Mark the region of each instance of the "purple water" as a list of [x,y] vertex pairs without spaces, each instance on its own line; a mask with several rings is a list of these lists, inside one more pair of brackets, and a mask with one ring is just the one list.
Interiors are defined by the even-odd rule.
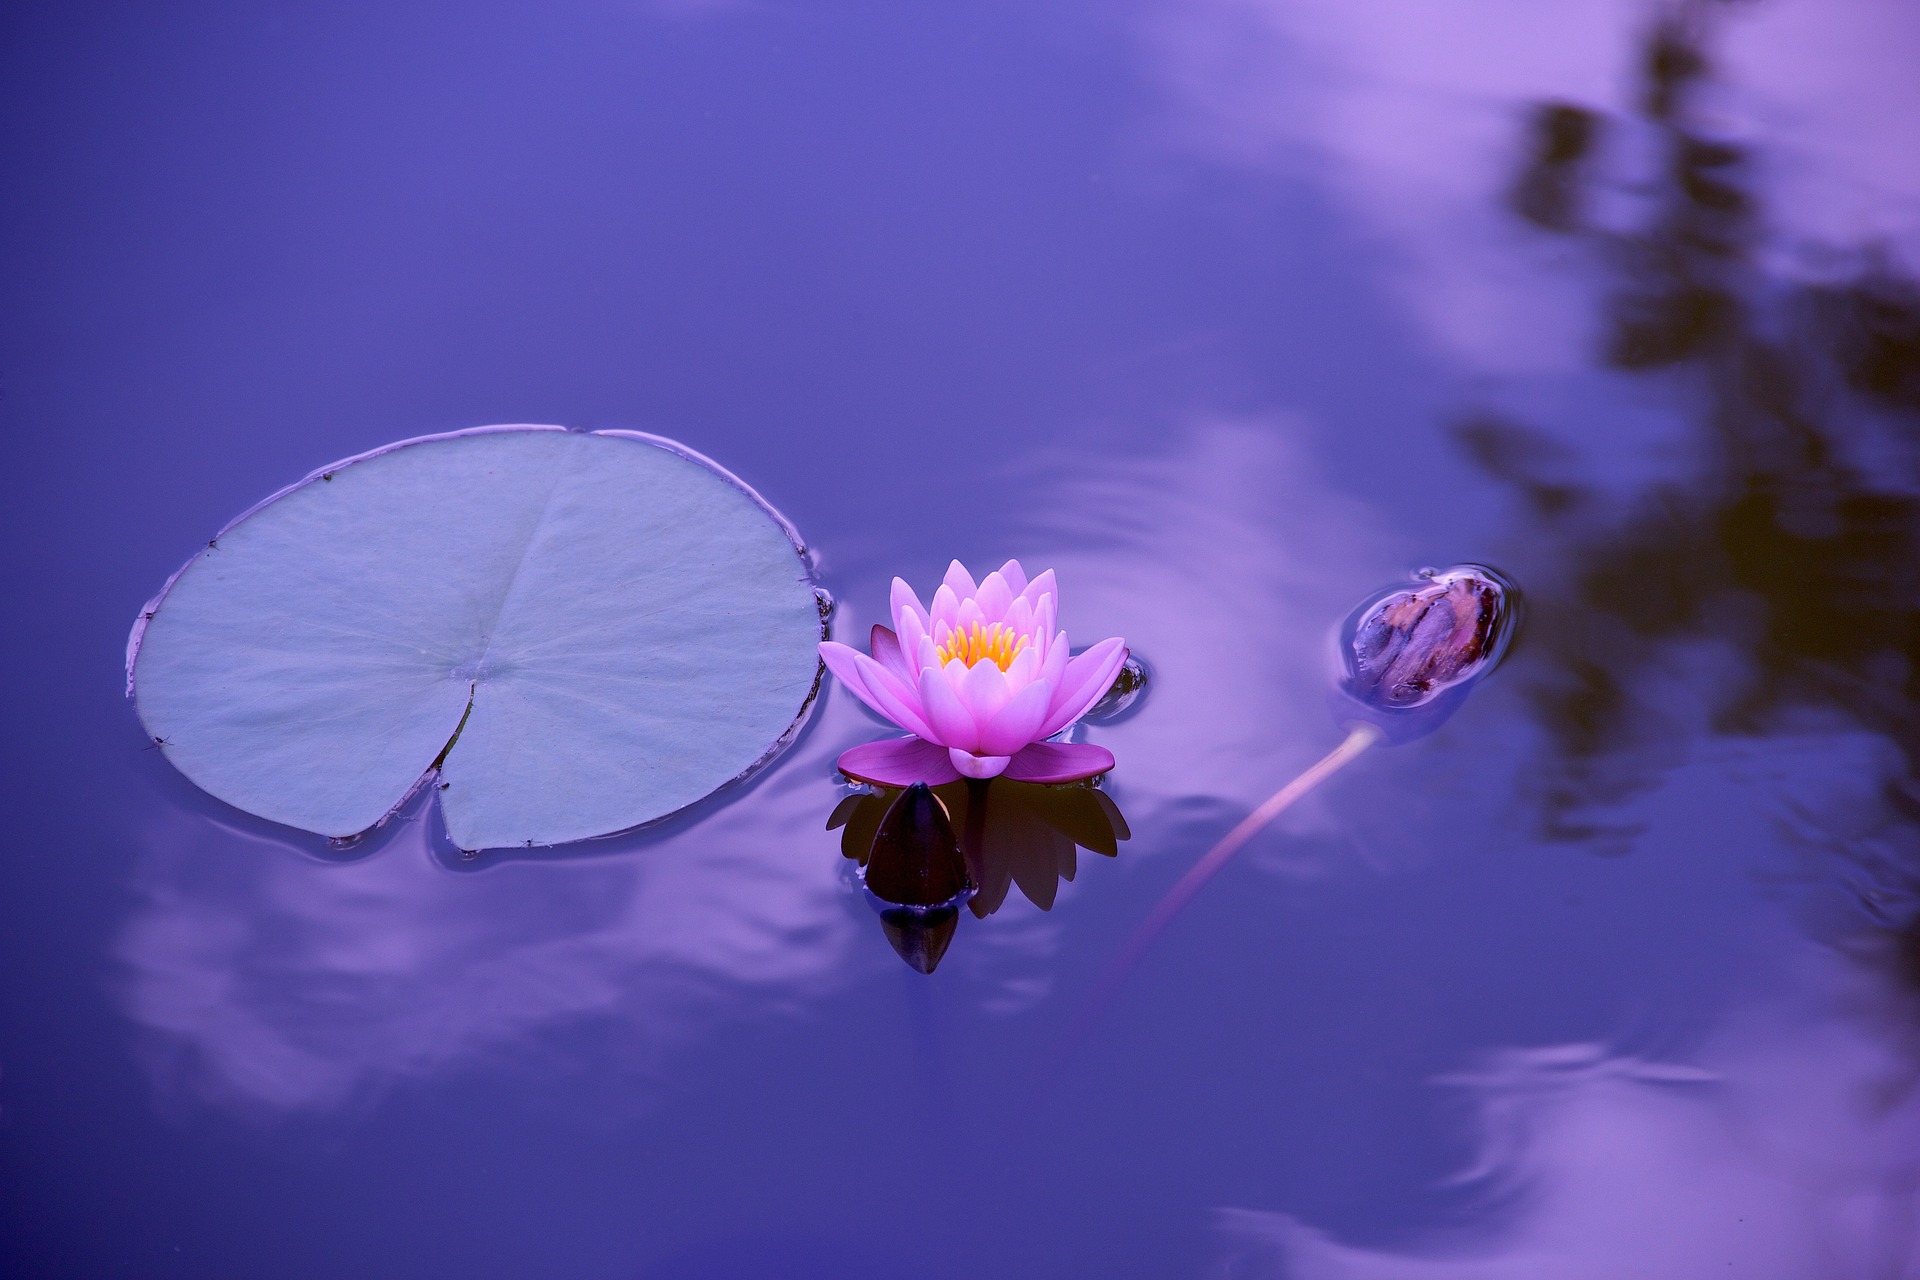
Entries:
[[[0,415],[9,452],[5,855],[0,870],[0,1271],[10,1277],[1475,1277],[1920,1277],[1920,675],[1920,162],[1920,20],[1894,3],[1642,6],[1165,4],[948,7],[635,2],[562,6],[13,6],[0,21]],[[1075,643],[1124,634],[1155,674],[1135,713],[1087,732],[1120,759],[1106,786],[1133,831],[1112,860],[1086,854],[1045,913],[1018,886],[924,977],[893,955],[827,829],[836,753],[885,730],[838,690],[790,752],[743,793],[652,833],[541,854],[450,858],[426,810],[337,855],[198,796],[144,743],[120,685],[125,634],[142,602],[226,519],[311,468],[406,436],[514,420],[643,429],[680,439],[755,485],[818,549],[842,640],[881,620],[894,573],[929,591],[950,559],[1056,568]],[[1521,584],[1526,624],[1506,663],[1432,737],[1370,752],[1254,843],[1177,922],[1064,1063],[1048,1054],[1130,932],[1212,840],[1340,737],[1327,706],[1330,637],[1354,605],[1423,565],[1488,562]]]

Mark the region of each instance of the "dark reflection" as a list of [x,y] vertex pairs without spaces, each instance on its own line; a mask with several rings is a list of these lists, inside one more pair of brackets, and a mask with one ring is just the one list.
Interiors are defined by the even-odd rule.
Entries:
[[973,886],[948,808],[925,783],[916,783],[887,802],[870,845],[864,869],[867,889],[880,904],[883,929],[897,952],[918,972],[931,973],[949,946],[957,926],[959,906]]
[[1512,192],[1511,203],[1516,213],[1537,225],[1556,231],[1571,231],[1582,223],[1585,167],[1598,133],[1598,116],[1583,108],[1563,102],[1539,106],[1532,120],[1531,156]]
[[1151,680],[1151,670],[1137,654],[1129,654],[1107,692],[1081,718],[1086,721],[1101,723],[1113,723],[1129,718],[1139,711]]
[[[1521,496],[1535,524],[1526,539],[1545,567],[1528,566],[1534,704],[1556,749],[1542,765],[1549,831],[1566,839],[1625,834],[1598,815],[1678,760],[1686,733],[1671,693],[1675,670],[1707,671],[1688,683],[1717,733],[1762,736],[1794,725],[1852,723],[1884,736],[1898,751],[1881,780],[1889,828],[1920,819],[1920,513],[1914,447],[1920,425],[1920,288],[1873,251],[1837,260],[1813,283],[1769,271],[1754,252],[1762,211],[1747,182],[1748,154],[1703,125],[1696,94],[1712,75],[1705,26],[1718,6],[1696,6],[1657,26],[1644,45],[1639,129],[1657,139],[1659,163],[1652,175],[1600,175],[1593,143],[1610,129],[1583,109],[1553,102],[1535,110],[1528,163],[1510,193],[1512,208],[1538,226],[1589,245],[1614,278],[1605,318],[1604,359],[1618,370],[1661,374],[1695,410],[1690,473],[1645,489],[1623,509],[1575,477],[1599,460],[1517,423],[1487,416],[1461,424],[1457,435],[1471,456]],[[1631,225],[1600,228],[1584,215],[1603,180],[1637,200]]]
[[899,905],[929,907],[953,900],[969,887],[968,872],[946,805],[923,783],[916,783],[893,798],[879,822],[865,866],[867,887],[882,900]]
[[980,920],[1000,910],[1014,884],[1040,910],[1051,910],[1061,881],[1074,879],[1081,848],[1110,858],[1131,834],[1116,803],[1091,783],[1048,786],[1002,779],[963,780],[931,788],[919,783],[905,790],[880,789],[849,794],[834,810],[827,827],[842,829],[842,853],[858,864],[889,941],[912,968],[928,974],[939,963],[956,930],[962,903]]

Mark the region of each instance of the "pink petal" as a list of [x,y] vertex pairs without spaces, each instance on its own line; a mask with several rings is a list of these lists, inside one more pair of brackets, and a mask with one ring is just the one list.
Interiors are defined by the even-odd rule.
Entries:
[[929,625],[929,615],[927,610],[921,603],[917,595],[903,579],[896,577],[892,581],[890,604],[890,611],[895,620],[896,628],[900,626],[901,614],[906,613],[917,618],[923,628]]
[[997,776],[1008,767],[1010,756],[982,756],[954,749],[948,752],[951,766],[959,773],[969,778],[988,779]]
[[1033,632],[1037,635],[1052,638],[1059,634],[1055,629],[1057,622],[1057,606],[1053,597],[1049,595],[1043,597],[1033,605]]
[[893,616],[893,627],[900,638],[900,652],[906,655],[906,663],[918,672],[920,665],[915,659],[920,649],[920,644],[931,624],[910,610],[903,610]]
[[993,661],[983,660],[965,669],[956,690],[976,726],[984,727],[1008,702],[1012,694],[1004,674]]
[[1057,606],[1057,584],[1054,572],[1049,569],[1028,584],[1021,594],[1032,603],[1037,610],[1042,599],[1046,597],[1055,597]]
[[931,730],[912,680],[903,680],[874,660],[856,653],[856,669],[873,704],[903,729],[921,736],[927,736]]
[[1046,680],[1056,691],[1060,688],[1072,656],[1067,637],[1062,633],[1051,638],[1044,652],[1036,678]]
[[981,726],[980,749],[983,753],[1011,755],[1034,741],[1049,709],[1052,690],[1045,682],[1029,684],[1015,693],[991,719]]
[[950,564],[944,578],[944,584],[961,600],[977,594],[978,587],[970,574],[956,558]]
[[1011,780],[1045,784],[1057,784],[1078,781],[1112,770],[1115,763],[1114,755],[1105,748],[1089,744],[1052,743],[1034,742],[1016,753],[1005,770],[1005,776]]
[[955,627],[964,632],[975,626],[985,627],[989,621],[977,601],[971,597],[960,601],[956,614]]
[[953,687],[946,673],[938,669],[928,668],[919,675],[918,692],[930,731],[924,737],[943,746],[970,749],[978,744],[978,729]]
[[1030,636],[1034,633],[1033,620],[1033,606],[1027,601],[1020,598],[1014,598],[1002,617],[1003,622],[1018,635]]
[[1014,595],[1019,596],[1027,587],[1028,579],[1018,559],[1009,559],[998,571]]
[[837,767],[848,777],[874,785],[903,788],[920,781],[935,786],[958,780],[959,775],[953,767],[946,749],[916,737],[871,742],[850,748],[839,757]]
[[933,640],[923,635],[919,641],[918,651],[910,665],[923,672],[929,669],[938,669],[941,665],[936,647]]
[[950,627],[957,623],[962,598],[955,593],[951,587],[943,584],[935,593],[931,607],[929,632],[937,634],[940,624],[944,623]]
[[914,681],[914,672],[908,665],[899,638],[894,631],[876,623],[872,628],[870,638],[870,650],[873,657],[880,665],[902,680],[910,689]]
[[859,668],[859,661],[863,656],[848,646],[835,641],[824,641],[819,644],[820,656],[827,667],[851,693],[873,710],[884,716],[888,714],[868,688]]
[[991,574],[981,583],[975,599],[987,623],[1003,621],[1015,597],[1005,580],[996,572]]
[[1030,643],[1011,663],[1006,672],[1006,681],[1010,691],[1016,694],[1033,683],[1040,666],[1040,658],[1035,648]]
[[910,684],[906,686],[874,660],[844,645],[829,641],[820,643],[821,654],[828,667],[847,689],[869,707],[908,732],[924,735],[932,732]]
[[1110,688],[1129,651],[1120,638],[1110,638],[1101,642],[1082,654],[1070,660],[1061,683],[1056,689],[1053,707],[1038,736],[1047,738],[1079,718]]

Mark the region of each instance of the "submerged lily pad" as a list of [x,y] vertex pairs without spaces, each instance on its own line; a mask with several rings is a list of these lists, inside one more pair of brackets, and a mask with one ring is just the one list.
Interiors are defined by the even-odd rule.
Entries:
[[377,826],[433,771],[449,835],[463,849],[556,844],[632,828],[690,805],[769,758],[792,733],[816,691],[822,618],[809,570],[792,529],[740,482],[670,442],[633,433],[511,426],[403,442],[317,472],[242,516],[183,568],[141,616],[129,645],[129,687],[146,730],[187,778],[230,805],[274,821],[339,839]]

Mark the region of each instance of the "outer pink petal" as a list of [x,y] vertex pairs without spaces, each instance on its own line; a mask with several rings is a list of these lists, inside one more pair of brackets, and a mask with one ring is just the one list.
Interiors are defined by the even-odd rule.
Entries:
[[1116,762],[1114,756],[1105,748],[1090,744],[1051,743],[1042,741],[1033,743],[1015,754],[1005,771],[1005,776],[1012,780],[1045,784],[1055,784],[1079,781],[1111,770]]
[[1053,596],[1057,601],[1058,590],[1055,575],[1052,570],[1047,570],[1027,584],[1021,594],[1038,608],[1042,597]]
[[920,673],[918,688],[921,704],[931,731],[924,736],[941,745],[969,750],[978,745],[978,728],[944,672],[935,668],[928,668]]
[[950,586],[943,584],[934,594],[930,615],[929,631],[937,636],[939,624],[944,623],[950,627],[957,624],[962,597],[956,594]]
[[863,656],[850,647],[835,641],[824,641],[819,644],[820,656],[827,667],[850,692],[875,711],[882,715],[889,715],[868,688],[866,681],[859,668],[859,661]]
[[1057,691],[1061,686],[1072,656],[1067,638],[1063,632],[1050,637],[1035,679],[1044,679]]
[[915,667],[922,672],[928,669],[939,669],[941,665],[936,647],[933,640],[923,635],[919,640],[917,653],[910,656],[909,665]]
[[1079,718],[1108,690],[1127,656],[1128,650],[1120,638],[1109,638],[1069,661],[1065,676],[1055,692],[1054,705],[1038,736],[1047,738]]
[[853,747],[839,757],[837,768],[850,778],[876,785],[891,787],[905,787],[920,781],[932,786],[955,781],[961,776],[953,767],[946,749],[916,737],[872,742]]
[[1057,604],[1051,594],[1043,597],[1033,605],[1033,630],[1035,634],[1052,638],[1060,634],[1055,629],[1057,622]]
[[1009,766],[1010,756],[982,756],[954,749],[949,751],[950,764],[959,773],[970,778],[985,779],[997,776]]
[[995,663],[983,660],[965,669],[955,690],[976,725],[984,728],[1009,701],[1011,694],[1005,675]]
[[875,661],[902,681],[910,690],[915,682],[915,672],[908,664],[898,636],[889,628],[876,623],[872,628],[870,638],[870,650]]
[[1006,625],[1019,635],[1031,636],[1034,630],[1032,605],[1026,600],[1015,597],[1001,618]]
[[977,594],[978,587],[970,574],[956,558],[950,564],[944,578],[944,584],[961,600]]
[[896,615],[896,631],[903,654],[910,667],[915,666],[915,656],[918,652],[921,639],[928,635],[927,624],[920,618],[908,610]]
[[1015,658],[1006,671],[1006,681],[1010,691],[1016,694],[1034,682],[1040,666],[1040,659],[1034,647],[1030,644]]
[[901,679],[872,659],[857,655],[857,667],[869,694],[880,702],[884,712],[898,724],[910,732],[923,736],[931,732],[914,681]]
[[1011,755],[1034,741],[1049,709],[1052,690],[1045,682],[1029,683],[1017,692],[981,729],[980,749],[983,753]]
[[926,607],[922,605],[917,595],[903,579],[895,576],[891,586],[890,609],[897,628],[901,625],[900,619],[903,613],[909,613],[918,619],[923,629],[929,625],[929,615]]
[[1028,579],[1018,559],[1009,559],[998,571],[1007,584],[1013,595],[1018,596],[1024,592],[1028,584]]
[[821,644],[821,656],[830,669],[853,694],[871,708],[906,731],[923,736],[930,734],[931,730],[911,686],[903,684],[876,661],[844,645],[829,641]]
[[990,623],[1004,621],[1008,609],[1013,602],[1014,594],[998,572],[989,574],[981,584],[975,598],[986,622]]

